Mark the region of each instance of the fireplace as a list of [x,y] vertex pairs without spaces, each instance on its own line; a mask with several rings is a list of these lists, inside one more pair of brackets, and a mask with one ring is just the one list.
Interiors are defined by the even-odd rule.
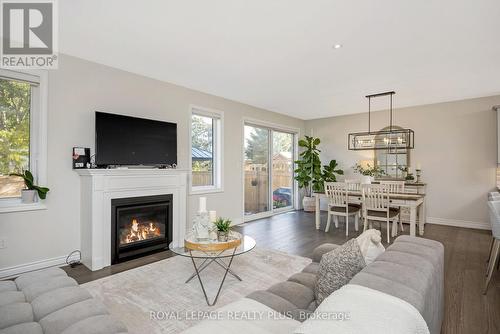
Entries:
[[117,263],[156,251],[166,249],[172,240],[172,194],[160,195],[140,197],[111,199],[111,264]]

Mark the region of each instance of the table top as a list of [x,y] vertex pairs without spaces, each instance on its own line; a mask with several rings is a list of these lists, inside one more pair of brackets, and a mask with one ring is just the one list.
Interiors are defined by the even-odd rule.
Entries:
[[[246,235],[242,235],[241,239],[241,243],[235,247],[229,249],[214,251],[209,251],[197,250],[189,249],[185,247],[173,247],[172,242],[169,246],[169,249],[176,254],[181,256],[206,259],[209,258],[224,258],[233,256],[233,251],[235,256],[240,255],[248,252],[252,250],[256,245],[256,241],[251,237]],[[207,244],[212,241],[206,241]]]
[[[425,194],[402,193],[389,193],[389,198],[391,199],[412,200],[419,200],[425,197]],[[351,196],[356,196],[361,197],[363,192],[359,191],[348,191],[348,195]],[[324,190],[323,192],[314,192],[314,194],[325,195],[325,194]]]

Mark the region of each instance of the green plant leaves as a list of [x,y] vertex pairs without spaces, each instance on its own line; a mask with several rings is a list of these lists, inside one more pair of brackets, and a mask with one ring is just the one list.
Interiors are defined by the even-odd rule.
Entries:
[[29,170],[25,170],[22,174],[18,173],[12,173],[8,175],[13,176],[17,176],[23,178],[27,189],[32,190],[36,190],[40,199],[45,199],[47,194],[48,193],[50,189],[46,187],[44,187],[38,186],[34,184],[34,179],[33,175]]

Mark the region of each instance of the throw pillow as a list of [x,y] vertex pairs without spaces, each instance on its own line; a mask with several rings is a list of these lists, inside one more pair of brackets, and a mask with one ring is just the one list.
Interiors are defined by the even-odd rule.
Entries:
[[352,278],[355,275],[365,267],[365,262],[362,254],[356,239],[351,239],[342,245],[327,253],[322,256],[319,267],[318,276],[315,288],[316,303],[318,305],[333,292],[349,282]]
[[381,231],[374,229],[369,229],[364,232],[356,238],[357,241],[364,258],[366,265],[371,263],[381,254],[385,251],[384,247],[381,243]]

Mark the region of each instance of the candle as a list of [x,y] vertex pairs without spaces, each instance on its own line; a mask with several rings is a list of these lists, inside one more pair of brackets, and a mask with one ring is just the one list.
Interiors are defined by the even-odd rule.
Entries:
[[212,223],[216,221],[216,212],[215,210],[211,210],[210,212],[209,210],[209,221]]
[[206,212],[206,197],[200,197],[199,200],[199,211],[197,212],[201,213]]
[[417,170],[421,170],[422,169],[420,161],[418,164],[417,162],[417,167],[416,168]]

